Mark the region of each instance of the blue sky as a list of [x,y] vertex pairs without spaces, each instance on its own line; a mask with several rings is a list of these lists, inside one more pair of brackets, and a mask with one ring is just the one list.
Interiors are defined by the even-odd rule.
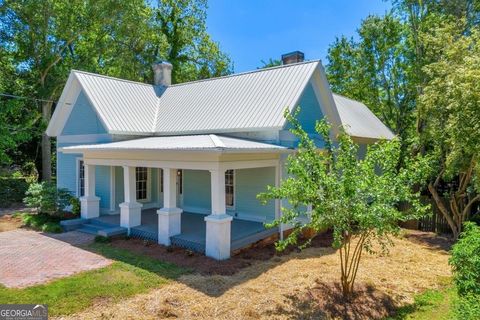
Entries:
[[209,0],[207,23],[208,30],[214,40],[219,42],[222,50],[232,58],[235,72],[252,70],[262,65],[261,60],[266,61],[270,58],[279,59],[281,54],[297,50],[304,51],[306,59],[321,59],[325,63],[328,46],[339,35],[354,36],[361,21],[370,14],[384,14],[390,7],[390,3],[380,0],[250,0]]

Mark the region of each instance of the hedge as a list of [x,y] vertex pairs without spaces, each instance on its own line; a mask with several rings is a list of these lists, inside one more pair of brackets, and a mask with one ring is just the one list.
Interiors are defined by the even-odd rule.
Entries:
[[21,178],[11,177],[0,177],[0,207],[7,207],[14,203],[22,203],[24,197],[29,185],[26,180],[26,178],[20,177]]

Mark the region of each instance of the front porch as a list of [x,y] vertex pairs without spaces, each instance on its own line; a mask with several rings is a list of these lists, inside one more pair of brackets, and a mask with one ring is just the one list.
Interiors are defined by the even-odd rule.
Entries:
[[[181,215],[181,233],[170,237],[171,243],[173,245],[189,249],[196,252],[205,253],[206,235],[206,223],[204,219],[208,215],[197,213],[183,212]],[[269,236],[279,232],[277,228],[266,229],[263,223],[232,218],[231,227],[231,243],[230,247],[232,251],[240,249],[245,247]],[[156,209],[148,209],[142,210],[141,217],[141,225],[131,228],[129,236],[158,242],[158,218]],[[120,215],[106,215],[93,219],[109,227],[118,227],[120,224]]]
[[[258,204],[257,194],[266,190],[267,185],[278,185],[281,178],[281,155],[290,152],[286,147],[227,137],[211,135],[199,136],[156,137],[95,145],[64,147],[62,152],[73,153],[83,152],[85,194],[81,199],[81,217],[93,223],[111,223],[118,229],[127,230],[128,235],[154,240],[163,245],[177,245],[201,252],[217,260],[228,259],[232,251],[241,248],[279,231],[274,229],[265,230],[262,221],[269,221],[280,216],[280,204],[279,200],[269,202],[268,209],[259,208],[255,209]],[[96,166],[123,167],[122,200],[119,204],[120,214],[115,216],[101,216],[99,206],[101,198],[97,195]],[[159,210],[144,206],[144,200],[160,194],[164,200],[153,206]],[[153,169],[162,174],[156,190],[149,188],[152,178],[150,173]]]

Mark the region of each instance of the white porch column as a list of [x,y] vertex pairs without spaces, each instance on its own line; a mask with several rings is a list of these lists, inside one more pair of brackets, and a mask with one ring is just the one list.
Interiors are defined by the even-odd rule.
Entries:
[[171,244],[170,237],[181,233],[181,214],[183,210],[176,207],[177,201],[176,197],[177,193],[177,169],[163,168],[163,182],[164,204],[163,208],[157,210],[158,218],[158,243],[169,246]]
[[230,258],[231,238],[231,222],[233,218],[229,215],[226,214],[225,191],[225,169],[220,169],[218,170],[211,170],[211,190],[212,214],[206,217],[205,216],[206,226],[206,243],[205,254],[217,260],[222,260]]
[[99,204],[100,198],[95,196],[95,166],[86,164],[84,166],[84,196],[80,198],[81,206],[81,217],[84,219],[89,219],[99,217]]
[[136,201],[136,172],[135,167],[123,166],[124,174],[124,202],[120,204],[120,226],[127,228],[129,233],[131,227],[139,226],[141,223],[141,211],[142,205]]

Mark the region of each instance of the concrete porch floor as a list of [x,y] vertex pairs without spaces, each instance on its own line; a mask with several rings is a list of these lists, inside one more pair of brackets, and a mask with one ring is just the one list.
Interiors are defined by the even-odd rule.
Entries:
[[[206,225],[204,219],[206,215],[197,213],[183,212],[181,216],[181,234],[176,236],[171,237],[172,244],[202,253],[205,251]],[[278,233],[278,228],[266,229],[263,224],[264,223],[237,219],[233,218],[231,226],[231,250],[236,250],[249,245],[276,233]],[[142,210],[141,225],[131,229],[131,236],[154,241],[158,241],[158,222],[157,209],[147,209]],[[101,222],[118,226],[120,223],[120,214],[114,215],[104,215],[95,219]]]

